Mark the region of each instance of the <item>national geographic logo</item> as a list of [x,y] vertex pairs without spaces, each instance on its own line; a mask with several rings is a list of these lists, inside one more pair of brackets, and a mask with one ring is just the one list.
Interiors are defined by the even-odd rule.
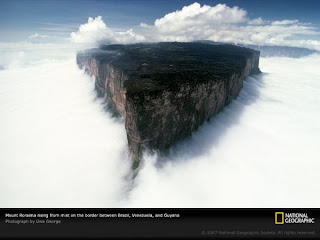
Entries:
[[284,212],[275,212],[275,224],[284,224]]
[[309,217],[307,213],[289,213],[279,212],[275,212],[275,224],[279,225],[288,224],[314,224],[315,222],[315,218],[313,218]]

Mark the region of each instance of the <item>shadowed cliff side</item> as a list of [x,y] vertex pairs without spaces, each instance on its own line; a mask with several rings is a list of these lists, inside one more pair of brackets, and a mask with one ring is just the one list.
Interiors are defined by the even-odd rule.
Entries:
[[259,66],[259,52],[254,50],[230,45],[212,45],[201,43],[176,43],[135,44],[131,45],[110,45],[102,46],[98,49],[93,49],[77,54],[77,61],[78,65],[96,78],[95,86],[99,96],[106,96],[110,108],[116,113],[120,114],[124,117],[129,149],[135,162],[139,162],[142,151],[162,151],[167,149],[175,143],[190,136],[205,121],[216,114],[238,96],[242,88],[245,77],[254,74],[260,73]]

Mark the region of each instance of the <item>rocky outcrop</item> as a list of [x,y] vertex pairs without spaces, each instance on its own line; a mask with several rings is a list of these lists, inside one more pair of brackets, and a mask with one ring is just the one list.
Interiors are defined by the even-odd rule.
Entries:
[[156,44],[113,45],[103,46],[98,49],[78,53],[77,58],[78,65],[90,74],[95,76],[95,86],[99,96],[106,96],[109,107],[116,113],[120,114],[124,117],[129,149],[135,161],[140,161],[142,150],[152,150],[163,151],[176,142],[189,136],[205,121],[216,114],[234,99],[242,89],[243,81],[248,75],[259,73],[259,51],[228,45],[210,45],[202,43],[158,43]]

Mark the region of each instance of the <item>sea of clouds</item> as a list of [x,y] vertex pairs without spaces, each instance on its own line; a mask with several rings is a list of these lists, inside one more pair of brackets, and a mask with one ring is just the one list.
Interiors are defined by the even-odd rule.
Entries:
[[74,58],[63,60],[45,60],[32,64],[13,67],[0,71],[0,157],[0,190],[1,194],[0,207],[93,207],[114,206],[118,202],[126,188],[124,179],[129,172],[130,166],[127,156],[126,137],[123,121],[112,119],[108,113],[104,111],[102,101],[95,98],[94,81],[77,68]]
[[[116,119],[104,110],[103,99],[97,99],[94,89],[94,81],[75,65],[75,54],[79,46],[75,46],[75,41],[92,30],[80,26],[79,31],[70,35],[74,43],[57,44],[50,43],[0,44],[1,59],[0,66],[0,207],[287,207],[319,207],[320,197],[320,163],[319,159],[320,121],[320,55],[313,55],[302,58],[261,58],[260,67],[263,73],[257,76],[248,77],[239,96],[219,114],[204,124],[188,139],[171,148],[169,155],[159,163],[156,156],[146,155],[138,176],[132,182],[131,162],[128,157],[127,142],[123,119]],[[159,26],[175,18],[183,19],[184,15],[178,11],[155,21]],[[201,14],[218,19],[211,8],[200,7]],[[241,18],[234,16],[234,21],[251,21],[242,13]],[[129,31],[120,42],[124,42],[134,33]],[[230,14],[236,15],[241,9],[235,8]],[[100,37],[88,34],[90,41]],[[97,32],[104,33],[102,24]],[[249,24],[259,24],[259,19]],[[98,20],[91,18],[88,23]],[[219,6],[220,11],[226,8]]]

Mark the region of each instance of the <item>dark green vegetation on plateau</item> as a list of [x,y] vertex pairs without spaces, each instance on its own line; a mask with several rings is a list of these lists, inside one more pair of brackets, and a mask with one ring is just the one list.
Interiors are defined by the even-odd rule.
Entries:
[[247,58],[255,51],[250,49],[231,45],[221,45],[217,46],[198,43],[156,43],[144,44],[122,45],[106,45],[99,48],[105,52],[98,51],[94,55],[99,62],[107,62],[111,64],[116,68],[124,72],[130,78],[124,83],[128,93],[133,93],[147,91],[160,91],[164,89],[175,90],[177,86],[186,83],[195,83],[218,80],[227,78],[235,72],[239,72],[245,67]]

